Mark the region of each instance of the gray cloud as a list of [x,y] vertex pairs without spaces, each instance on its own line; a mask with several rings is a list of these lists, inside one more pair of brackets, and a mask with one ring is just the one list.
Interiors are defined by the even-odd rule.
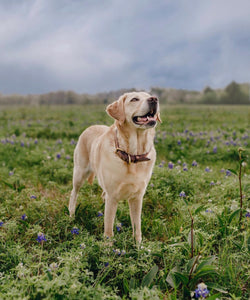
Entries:
[[241,82],[249,80],[250,58],[249,50],[250,42],[250,20],[248,14],[250,7],[250,2],[241,0],[199,1],[174,1],[160,0],[156,2],[145,0],[125,1],[117,0],[100,1],[40,0],[9,0],[0,2],[0,17],[2,25],[0,29],[0,93],[40,93],[61,89],[65,90],[70,89],[80,92],[96,92],[122,88],[134,87],[147,89],[153,86],[169,86],[178,88],[201,89],[206,85],[221,87],[234,80]]

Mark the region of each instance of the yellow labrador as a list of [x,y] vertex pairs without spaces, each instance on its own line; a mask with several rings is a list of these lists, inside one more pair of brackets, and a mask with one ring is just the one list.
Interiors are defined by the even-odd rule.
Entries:
[[127,199],[129,204],[130,214],[133,231],[136,241],[141,242],[141,213],[143,197],[147,186],[151,176],[156,157],[156,153],[153,142],[154,142],[155,128],[157,121],[161,122],[160,116],[158,99],[144,92],[131,92],[123,95],[116,101],[108,106],[106,110],[109,115],[115,119],[114,125],[110,126],[95,125],[88,128],[83,132],[79,138],[74,154],[73,188],[69,203],[69,208],[70,216],[74,215],[76,206],[77,194],[86,178],[91,185],[96,175],[99,184],[103,190],[103,197],[105,201],[104,224],[104,235],[112,238],[114,221],[118,203],[119,200]]

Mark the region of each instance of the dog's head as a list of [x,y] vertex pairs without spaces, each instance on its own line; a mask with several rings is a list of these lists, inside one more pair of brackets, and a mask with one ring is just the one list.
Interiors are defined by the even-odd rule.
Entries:
[[132,93],[127,93],[123,95],[116,101],[108,106],[106,110],[109,115],[118,121],[120,125],[124,124],[125,122],[137,128],[144,129],[152,128],[156,126],[157,121],[161,122],[160,115],[159,102],[157,98],[145,92],[130,92]]

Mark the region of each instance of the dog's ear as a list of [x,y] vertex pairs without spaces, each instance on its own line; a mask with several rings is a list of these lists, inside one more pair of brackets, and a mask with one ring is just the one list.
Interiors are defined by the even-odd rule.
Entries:
[[124,102],[127,96],[126,95],[122,95],[118,100],[107,106],[106,111],[111,117],[117,120],[120,124],[124,123],[125,119]]
[[157,116],[157,122],[158,120],[161,124],[162,122],[162,121],[160,117],[160,112],[158,112],[156,116]]

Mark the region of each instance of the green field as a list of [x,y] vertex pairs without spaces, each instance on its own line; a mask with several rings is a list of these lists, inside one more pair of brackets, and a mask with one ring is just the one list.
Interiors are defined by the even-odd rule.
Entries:
[[[152,177],[144,197],[142,220],[143,243],[138,247],[133,240],[127,202],[120,203],[117,212],[113,245],[103,238],[103,216],[104,206],[101,196],[101,190],[96,180],[92,186],[85,183],[80,192],[75,220],[69,218],[67,206],[72,185],[73,151],[79,135],[84,129],[93,124],[112,124],[112,120],[105,112],[105,106],[80,106],[0,107],[0,299],[189,299],[199,283],[204,282],[210,292],[205,299],[249,299],[250,281],[249,265],[250,257],[250,197],[249,155],[250,151],[250,109],[246,106],[165,106],[161,108],[162,125],[158,125],[155,140],[157,160]],[[238,174],[240,170],[238,147],[243,147],[241,166],[242,198],[243,208],[240,207],[240,190]]]

